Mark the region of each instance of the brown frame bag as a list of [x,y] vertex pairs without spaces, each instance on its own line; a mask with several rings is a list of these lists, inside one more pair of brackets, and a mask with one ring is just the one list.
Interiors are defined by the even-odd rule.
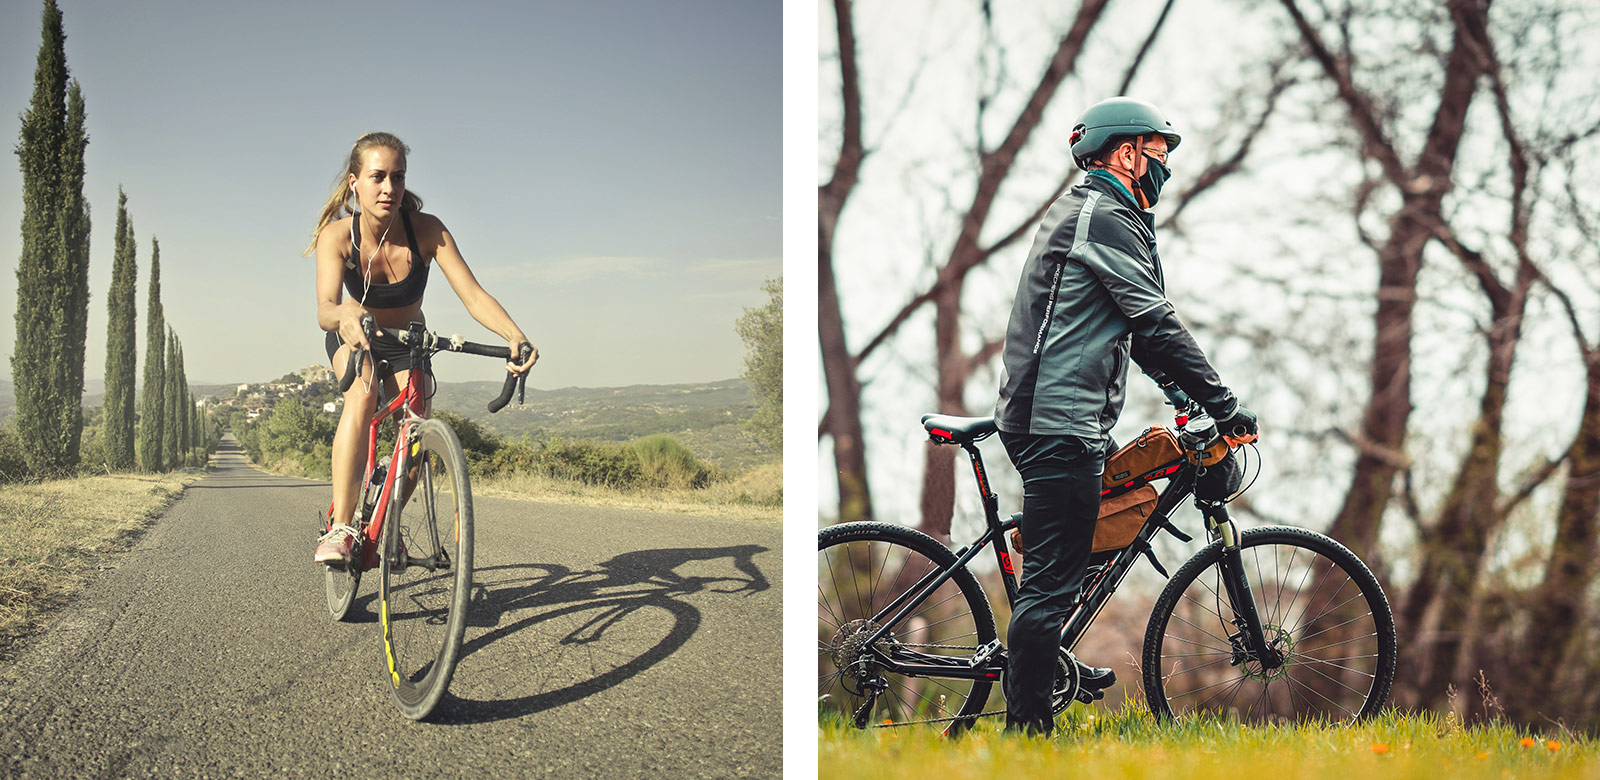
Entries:
[[1132,442],[1118,450],[1107,458],[1102,477],[1102,488],[1109,489],[1123,485],[1130,481],[1182,460],[1184,452],[1174,433],[1164,426],[1151,426]]
[[[1154,486],[1148,484],[1115,497],[1102,500],[1097,520],[1091,549],[1092,553],[1119,549],[1130,546],[1159,501],[1159,493]],[[1010,540],[1015,551],[1020,554],[1024,552],[1020,528],[1014,528],[1010,534]]]

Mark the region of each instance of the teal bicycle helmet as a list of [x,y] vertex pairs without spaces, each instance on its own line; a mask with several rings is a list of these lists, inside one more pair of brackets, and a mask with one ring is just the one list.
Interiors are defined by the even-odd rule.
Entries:
[[1073,128],[1069,139],[1073,159],[1080,169],[1089,170],[1091,164],[1114,138],[1158,134],[1166,138],[1169,152],[1179,145],[1181,138],[1163,112],[1153,104],[1127,97],[1115,97],[1100,102],[1088,108]]

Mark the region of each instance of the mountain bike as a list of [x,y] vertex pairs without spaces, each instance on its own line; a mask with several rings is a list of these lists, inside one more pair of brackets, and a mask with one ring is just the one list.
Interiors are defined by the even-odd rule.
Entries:
[[[1195,494],[1197,481],[1235,447],[1249,442],[1219,436],[1214,421],[1191,403],[1175,415],[1176,431],[1155,425],[1123,451],[1171,438],[1163,454],[1131,470],[1106,466],[1102,504],[1133,497],[1126,534],[1101,549],[1099,526],[1086,577],[1063,629],[1052,701],[1054,712],[1097,696],[1081,686],[1073,649],[1140,558],[1169,580],[1154,604],[1144,637],[1140,668],[1146,704],[1160,722],[1209,714],[1254,723],[1364,719],[1376,713],[1389,697],[1398,653],[1393,618],[1380,584],[1359,557],[1330,537],[1293,526],[1239,530],[1222,500],[1203,500]],[[934,444],[959,446],[968,453],[986,517],[980,538],[953,551],[925,533],[894,523],[856,522],[832,525],[819,531],[819,717],[839,719],[855,727],[922,726],[957,735],[982,716],[1003,714],[1003,707],[988,710],[990,695],[1006,671],[1006,649],[998,637],[991,605],[970,564],[992,544],[1007,603],[1014,605],[1019,587],[1005,533],[1018,528],[1021,512],[1002,521],[976,443],[997,432],[993,419],[927,415],[922,424]],[[1156,557],[1151,541],[1161,532],[1192,542],[1169,518],[1192,495],[1206,526],[1209,543],[1170,576]],[[1152,482],[1169,480],[1158,494]]]
[[[393,400],[384,399],[380,382],[378,408],[371,422],[361,492],[351,524],[358,532],[348,565],[326,567],[325,586],[328,610],[335,620],[347,619],[364,571],[379,570],[379,612],[383,636],[385,669],[394,701],[404,715],[415,720],[426,717],[442,697],[452,678],[463,638],[472,579],[473,507],[466,460],[456,432],[444,421],[422,417],[432,356],[442,350],[510,360],[510,348],[467,342],[459,336],[442,337],[413,322],[405,330],[378,328],[369,313],[362,322],[368,340],[379,334],[409,347],[412,368],[406,384]],[[505,407],[516,389],[520,400],[526,376],[510,373],[500,395],[488,404],[491,413]],[[360,374],[367,350],[353,351],[339,389],[345,393]],[[378,460],[380,426],[391,417],[397,422],[391,453]],[[330,529],[332,508],[317,523],[318,536]],[[527,360],[532,348],[523,343],[517,363]]]

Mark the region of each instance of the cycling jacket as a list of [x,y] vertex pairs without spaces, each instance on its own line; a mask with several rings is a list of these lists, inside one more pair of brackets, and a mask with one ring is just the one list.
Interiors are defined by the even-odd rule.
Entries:
[[1123,407],[1125,379],[1130,358],[1160,383],[1174,382],[1216,417],[1228,417],[1238,405],[1232,392],[1226,388],[1165,297],[1163,273],[1156,247],[1153,216],[1136,205],[1127,189],[1108,175],[1096,171],[1055,201],[1039,227],[1020,280],[1005,338],[1000,393],[994,414],[998,428],[1008,433],[1065,434],[1096,440],[1107,438]]

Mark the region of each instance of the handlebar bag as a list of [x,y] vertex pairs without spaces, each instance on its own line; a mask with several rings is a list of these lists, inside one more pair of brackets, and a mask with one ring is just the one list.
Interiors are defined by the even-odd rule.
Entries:
[[1118,450],[1107,459],[1102,478],[1103,488],[1112,488],[1171,466],[1182,460],[1184,456],[1182,448],[1173,432],[1164,426],[1151,426],[1132,442]]

